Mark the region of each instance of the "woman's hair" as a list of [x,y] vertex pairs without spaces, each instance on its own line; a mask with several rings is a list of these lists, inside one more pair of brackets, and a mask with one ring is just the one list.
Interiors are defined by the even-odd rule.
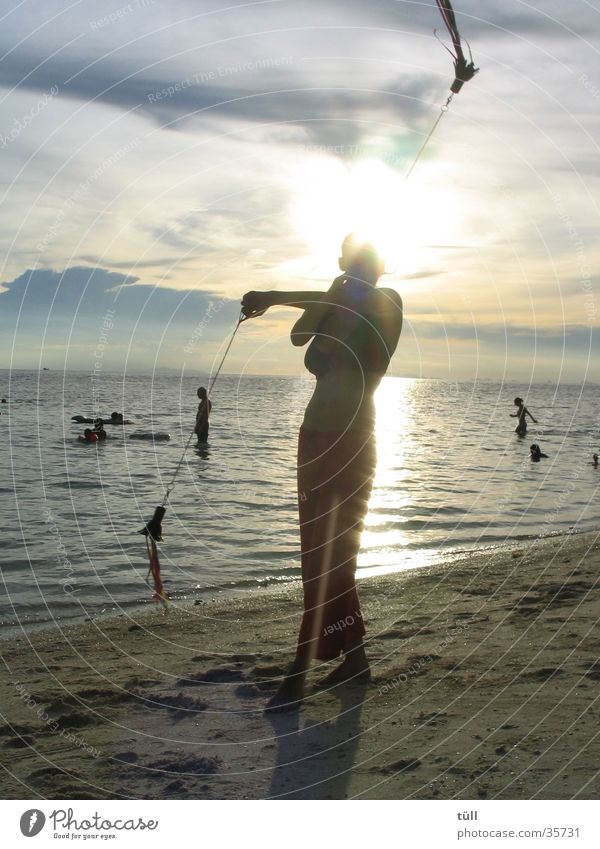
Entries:
[[520,405],[524,403],[522,398],[518,397],[517,396],[514,400],[514,405]]
[[341,250],[340,265],[341,269],[366,282],[375,283],[385,270],[385,263],[372,243],[360,240],[353,232],[345,237],[342,243]]

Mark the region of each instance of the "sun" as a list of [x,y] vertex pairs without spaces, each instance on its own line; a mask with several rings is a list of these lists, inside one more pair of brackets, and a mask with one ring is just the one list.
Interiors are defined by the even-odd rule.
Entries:
[[460,237],[462,216],[459,198],[428,168],[427,179],[413,175],[407,182],[402,175],[384,163],[374,159],[345,163],[337,159],[325,157],[313,157],[295,171],[292,180],[291,219],[295,232],[308,246],[308,260],[316,270],[324,263],[331,268],[331,256],[348,233],[352,232],[376,245],[386,263],[386,271],[400,276],[414,274],[432,263],[436,246],[454,243]]

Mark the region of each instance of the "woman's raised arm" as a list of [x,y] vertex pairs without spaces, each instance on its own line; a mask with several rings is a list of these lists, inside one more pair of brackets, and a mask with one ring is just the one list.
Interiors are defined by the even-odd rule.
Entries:
[[268,309],[275,306],[287,306],[302,309],[306,309],[312,305],[319,304],[328,296],[328,292],[302,291],[283,292],[277,291],[249,291],[242,297],[242,312],[246,318],[252,318],[261,315]]

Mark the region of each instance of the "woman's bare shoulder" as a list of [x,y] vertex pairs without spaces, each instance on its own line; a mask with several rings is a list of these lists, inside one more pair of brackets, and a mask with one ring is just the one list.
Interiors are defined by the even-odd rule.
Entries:
[[401,310],[403,305],[401,296],[396,290],[389,288],[379,288],[376,290],[377,296],[377,304],[380,311],[387,312]]

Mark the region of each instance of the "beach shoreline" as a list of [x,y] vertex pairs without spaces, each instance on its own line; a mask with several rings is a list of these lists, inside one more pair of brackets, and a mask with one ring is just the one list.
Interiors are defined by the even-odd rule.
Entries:
[[307,696],[299,712],[266,717],[262,710],[293,654],[301,610],[300,583],[175,608],[165,617],[156,610],[133,611],[62,628],[57,626],[1,640],[3,700],[0,740],[3,798],[373,798],[598,798],[597,764],[590,750],[597,726],[600,637],[595,633],[599,616],[600,535],[586,532],[521,541],[494,551],[477,551],[436,565],[360,580],[359,587],[374,678],[368,685],[355,684],[315,693],[311,685],[332,666],[320,663],[311,674]]
[[[402,565],[380,567],[366,566],[358,569],[356,579],[359,590],[363,583],[381,577],[391,577],[431,569],[447,569],[455,563],[464,562],[474,555],[495,557],[500,552],[513,550],[517,546],[526,546],[538,541],[567,537],[580,536],[592,532],[585,530],[574,532],[557,531],[544,535],[513,537],[511,542],[487,542],[483,544],[452,546],[440,549],[411,549],[409,558],[402,550]],[[77,614],[71,613],[51,618],[53,612],[48,608],[50,615],[47,619],[19,619],[16,614],[13,620],[0,622],[0,647],[4,641],[24,636],[83,626],[93,621],[102,626],[120,622],[125,618],[134,623],[162,612],[162,607],[151,599],[153,589],[149,581],[145,598],[125,603],[117,603],[107,609],[105,604],[95,607],[80,603],[81,612]],[[199,605],[215,605],[233,607],[245,598],[247,594],[269,597],[274,593],[281,592],[285,593],[297,591],[300,587],[300,568],[298,564],[297,575],[280,578],[275,574],[258,580],[252,585],[245,580],[239,585],[206,585],[169,593],[171,604],[169,609],[179,608],[186,610]],[[163,574],[163,580],[168,581],[168,576]]]

